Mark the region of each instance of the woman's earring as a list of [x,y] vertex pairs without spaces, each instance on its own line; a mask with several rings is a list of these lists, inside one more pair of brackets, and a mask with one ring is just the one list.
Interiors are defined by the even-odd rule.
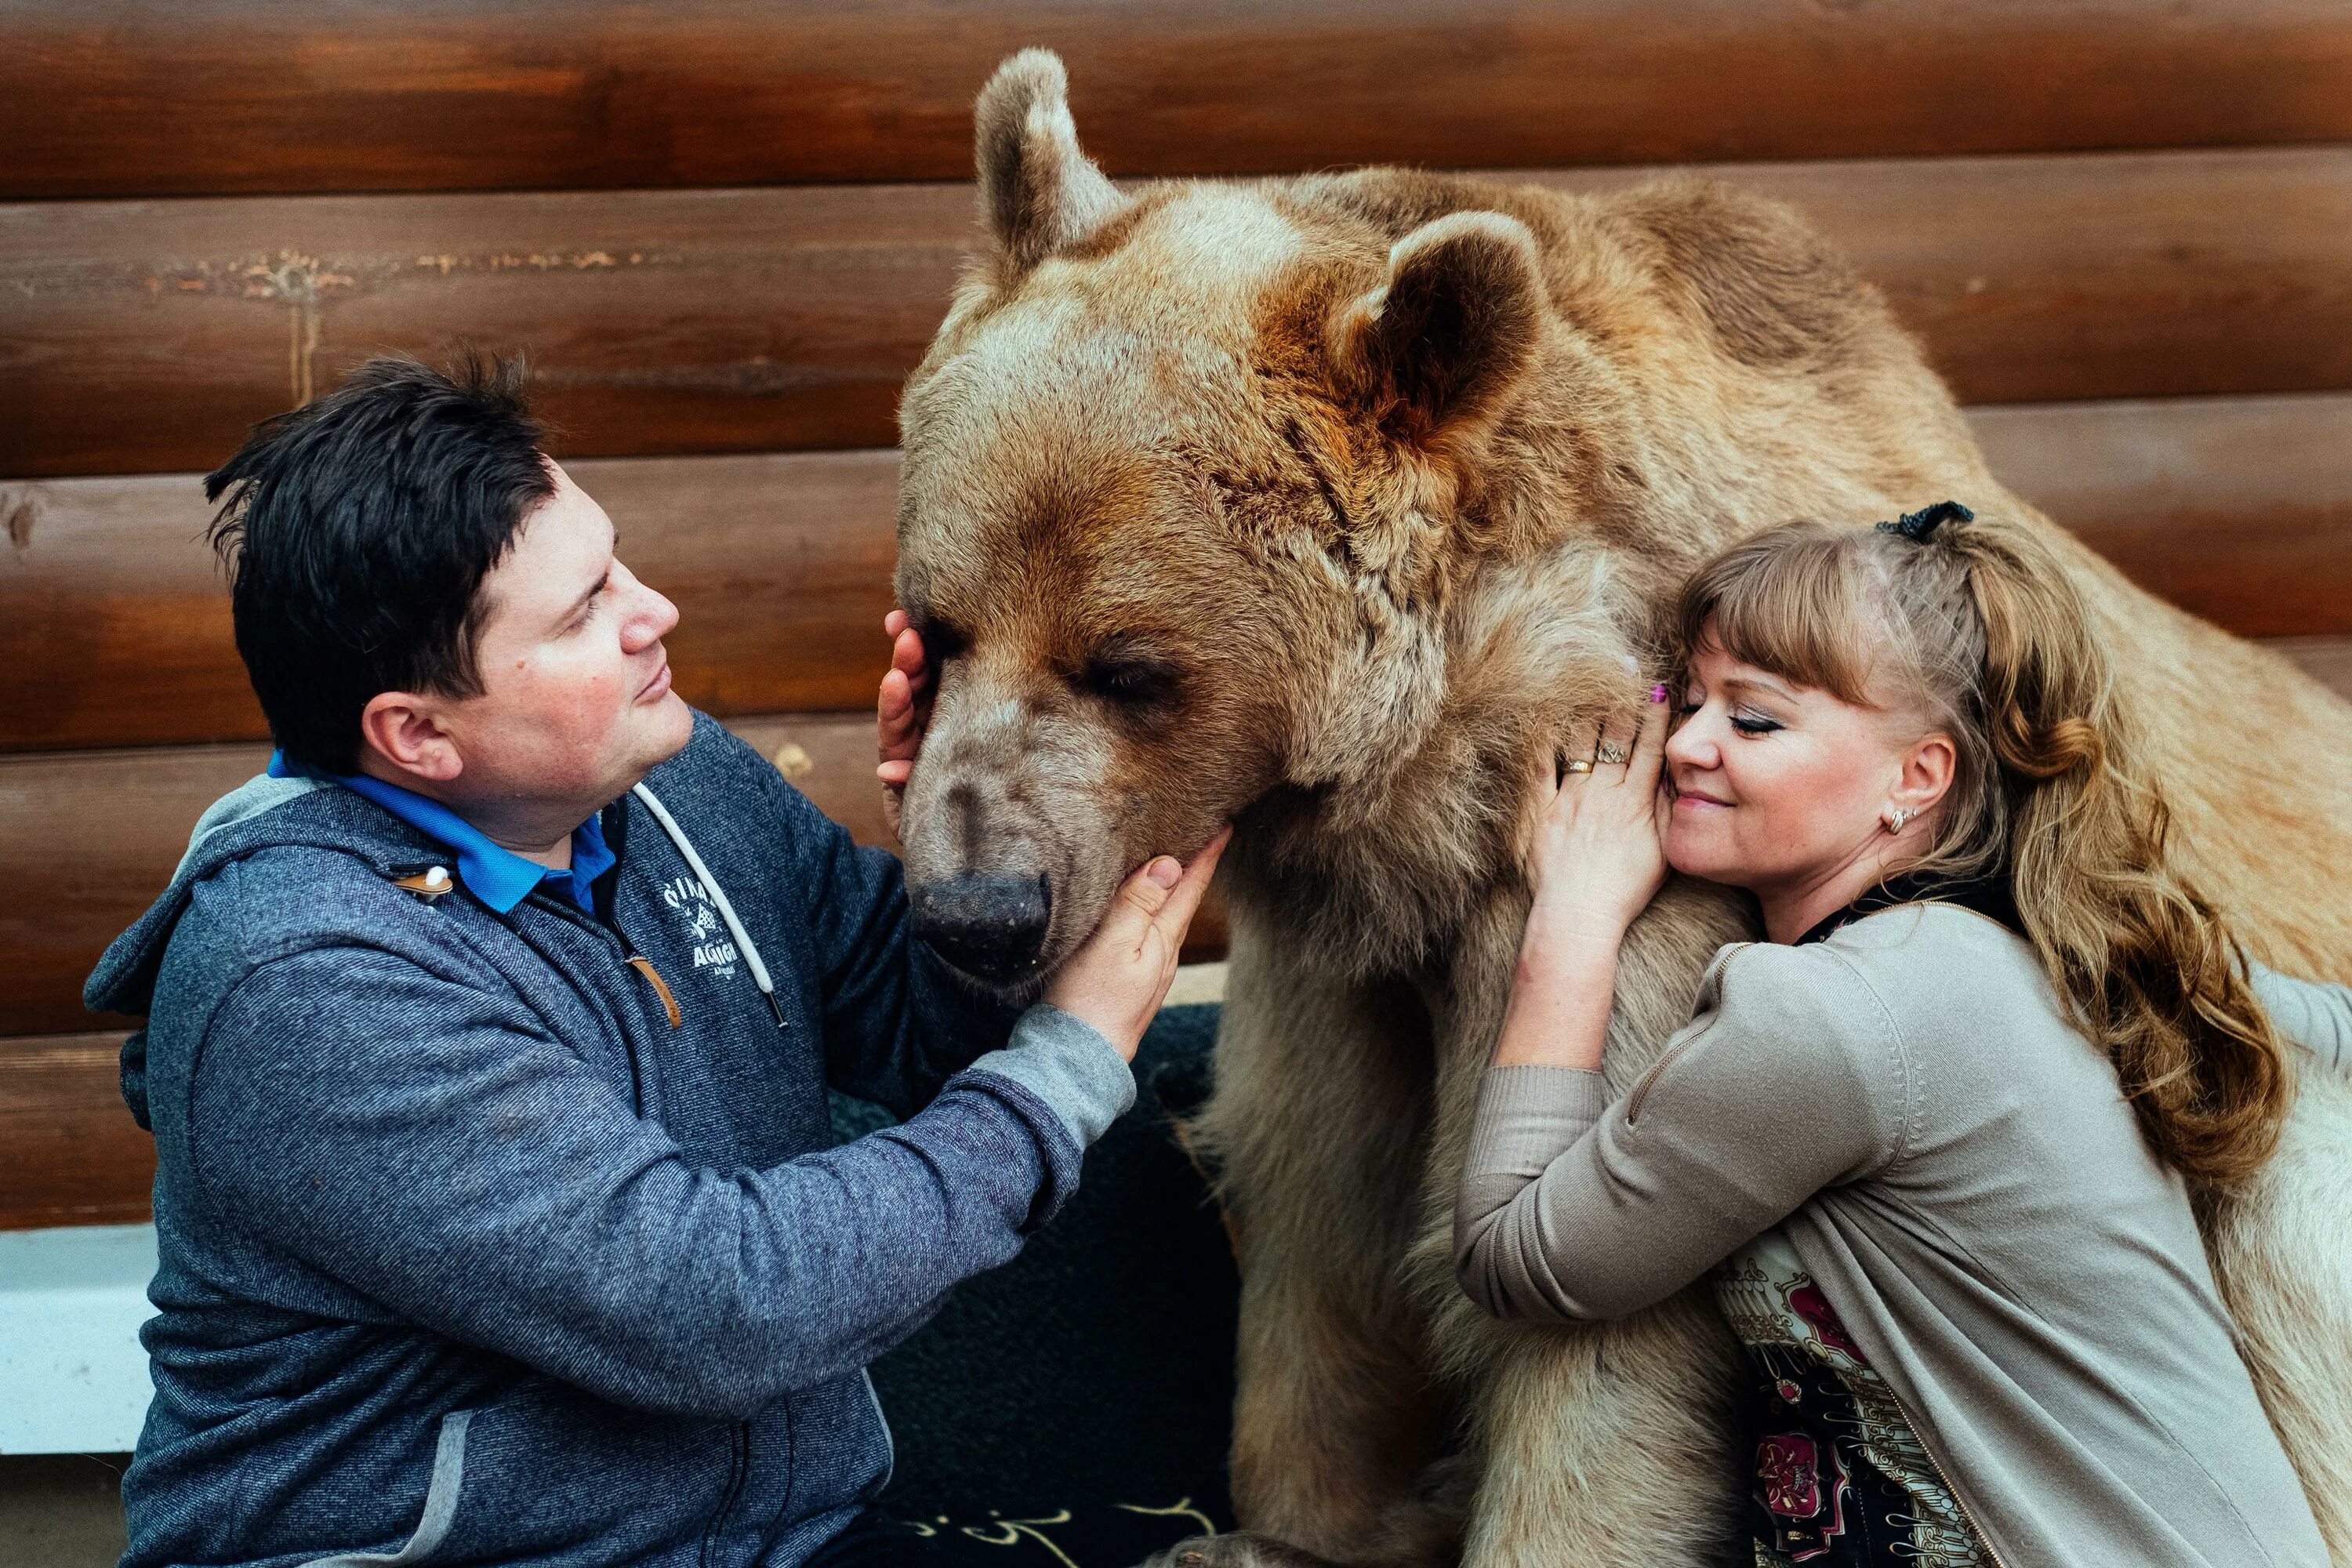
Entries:
[[1890,809],[1883,822],[1885,831],[1891,835],[1898,835],[1903,827],[1916,814],[1900,806]]

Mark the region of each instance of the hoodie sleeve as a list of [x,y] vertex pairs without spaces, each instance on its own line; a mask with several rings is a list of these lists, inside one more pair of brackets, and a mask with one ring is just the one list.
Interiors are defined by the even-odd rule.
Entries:
[[188,1137],[200,1198],[227,1226],[260,1235],[409,1321],[514,1358],[605,1398],[640,1407],[738,1415],[860,1368],[926,1321],[955,1282],[1007,1260],[1076,1182],[1081,1149],[1067,1107],[1049,1107],[1039,1090],[1069,1098],[1067,1057],[1085,1073],[1101,1039],[1069,1044],[1061,1015],[1041,1008],[999,1072],[988,1065],[949,1079],[926,1110],[900,1126],[761,1171],[700,1168],[518,1004],[382,951],[331,948],[273,959],[243,978],[212,1016],[188,1093]]

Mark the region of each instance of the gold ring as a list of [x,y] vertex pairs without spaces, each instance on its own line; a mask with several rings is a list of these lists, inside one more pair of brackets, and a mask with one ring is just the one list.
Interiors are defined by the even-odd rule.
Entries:
[[1590,773],[1593,771],[1594,765],[1590,760],[1579,758],[1566,760],[1563,770],[1565,773],[1572,774]]
[[1613,745],[1604,745],[1598,750],[1598,762],[1609,764],[1622,764],[1628,761],[1628,753],[1622,749]]

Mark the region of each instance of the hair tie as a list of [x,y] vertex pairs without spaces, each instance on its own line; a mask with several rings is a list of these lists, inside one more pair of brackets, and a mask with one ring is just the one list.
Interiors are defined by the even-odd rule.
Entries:
[[1972,521],[1975,515],[1971,510],[1955,500],[1947,500],[1933,504],[1916,512],[1903,514],[1897,521],[1879,521],[1875,526],[1878,531],[1897,534],[1915,543],[1927,542],[1939,525],[1951,521]]

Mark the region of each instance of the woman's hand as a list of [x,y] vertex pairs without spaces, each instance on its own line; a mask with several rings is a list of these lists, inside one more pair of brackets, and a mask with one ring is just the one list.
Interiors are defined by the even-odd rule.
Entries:
[[1659,783],[1667,721],[1664,687],[1658,687],[1634,722],[1608,725],[1573,773],[1549,745],[1538,758],[1537,825],[1525,866],[1534,892],[1511,995],[1494,1059],[1498,1067],[1538,1066],[1592,1071],[1600,1068],[1613,998],[1618,954],[1625,931],[1655,894],[1664,877],[1663,837],[1666,808]]
[[1669,806],[1660,783],[1668,721],[1664,686],[1658,686],[1631,723],[1620,719],[1604,727],[1592,746],[1562,758],[1548,745],[1538,759],[1538,817],[1525,868],[1535,897],[1530,917],[1530,937],[1539,923],[1549,931],[1614,943],[1655,895],[1664,879],[1664,835]]
[[921,640],[904,611],[895,608],[885,617],[884,629],[893,641],[891,667],[883,677],[877,700],[877,775],[883,787],[886,819],[894,837],[900,834],[903,795],[914,766],[929,718],[934,682]]
[[1166,856],[1156,857],[1126,880],[1095,932],[1054,978],[1045,1000],[1097,1029],[1127,1060],[1132,1061],[1142,1035],[1163,1001],[1176,970],[1185,931],[1204,894],[1232,830],[1227,826],[1217,833],[1187,867]]

